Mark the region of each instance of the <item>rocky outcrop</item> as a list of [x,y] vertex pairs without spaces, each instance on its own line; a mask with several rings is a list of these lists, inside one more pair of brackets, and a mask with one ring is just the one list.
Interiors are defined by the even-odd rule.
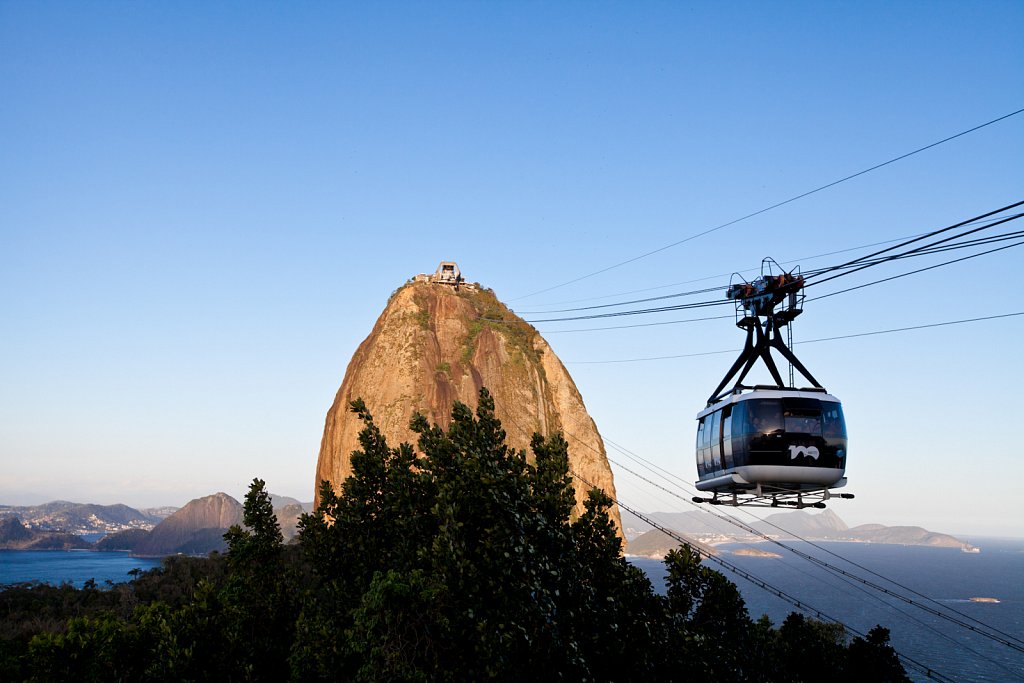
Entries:
[[143,529],[129,529],[104,536],[96,542],[96,549],[99,551],[135,551],[138,546],[144,543],[150,532]]
[[92,544],[73,534],[58,532],[32,529],[27,527],[16,517],[0,518],[0,549],[9,550],[63,550],[92,548]]
[[[639,536],[628,543],[627,553],[632,556],[656,559],[662,559],[671,550],[678,548],[681,544],[677,539],[658,529],[654,529]],[[694,548],[707,555],[713,555],[717,554],[713,547],[691,538],[687,538],[687,543]]]
[[20,519],[14,517],[0,520],[0,543],[5,547],[12,547],[29,543],[35,538],[35,534],[28,528],[23,525]]
[[240,503],[225,493],[216,494],[193,500],[158,524],[133,550],[136,554],[159,556],[179,553],[192,554],[207,554],[213,551],[224,551],[226,544],[221,537],[234,524],[242,525],[243,509]]
[[[445,428],[449,423],[452,404],[457,400],[475,407],[480,387],[487,387],[495,401],[497,416],[501,421],[511,447],[528,450],[533,432],[549,435],[561,430],[569,445],[570,467],[577,476],[615,496],[614,483],[602,440],[569,373],[539,333],[504,306],[490,290],[459,288],[429,283],[409,283],[394,293],[370,334],[354,353],[327,417],[316,472],[317,491],[321,480],[329,480],[337,490],[351,471],[349,454],[357,448],[361,422],[348,410],[351,400],[362,397],[390,444],[416,443],[416,435],[407,428],[412,414],[417,410]],[[575,480],[578,513],[590,487]],[[612,511],[618,524],[618,509]]]

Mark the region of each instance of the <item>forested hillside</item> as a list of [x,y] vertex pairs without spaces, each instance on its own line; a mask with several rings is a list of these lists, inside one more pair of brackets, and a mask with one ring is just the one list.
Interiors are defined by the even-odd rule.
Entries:
[[750,619],[736,587],[685,546],[667,555],[668,595],[657,595],[644,573],[623,559],[620,539],[608,514],[611,500],[597,489],[589,493],[584,514],[570,521],[575,502],[566,443],[560,435],[532,440],[533,458],[508,447],[490,395],[482,389],[476,413],[457,402],[446,431],[417,415],[411,424],[419,445],[389,446],[360,400],[351,405],[366,425],[352,459],[353,473],[336,494],[328,483],[321,488],[319,509],[300,518],[300,543],[286,546],[262,481],[255,479],[244,505],[244,524],[227,532],[228,553],[206,559],[170,557],[162,567],[111,589],[34,586],[10,587],[0,593],[0,679],[42,681],[182,680],[407,681],[533,680],[604,681],[907,681],[883,627],[874,628],[866,639],[849,639],[840,628],[792,615],[779,627]]

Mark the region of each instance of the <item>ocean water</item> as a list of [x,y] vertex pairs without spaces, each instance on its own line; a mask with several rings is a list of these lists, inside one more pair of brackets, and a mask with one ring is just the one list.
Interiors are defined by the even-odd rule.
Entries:
[[[891,642],[897,651],[945,676],[960,681],[1024,681],[1024,654],[853,580],[843,579],[771,543],[719,545],[725,560],[770,585],[793,596],[809,606],[865,634],[878,623],[891,630]],[[805,542],[785,544],[881,586],[894,590],[938,611],[952,607],[955,619],[975,626],[974,619],[1015,639],[1024,640],[1024,539],[970,539],[983,550],[973,555],[956,549],[858,543],[818,542],[819,549]],[[739,587],[753,619],[766,613],[777,627],[796,607],[711,561],[708,565],[722,572]],[[644,569],[658,588],[664,590],[664,566],[660,561],[631,558],[631,562]],[[851,563],[893,580],[936,602],[915,596]],[[734,554],[743,549],[764,550],[782,555],[777,558]],[[907,666],[907,671],[913,680],[929,680]],[[996,598],[999,603],[975,602],[971,598]]]
[[63,551],[59,550],[0,550],[0,585],[33,581],[57,585],[66,582],[80,588],[88,579],[94,579],[99,586],[103,586],[109,580],[115,583],[130,581],[129,571],[137,568],[144,570],[159,566],[161,562],[160,558],[133,557],[123,552],[100,552],[88,550]]

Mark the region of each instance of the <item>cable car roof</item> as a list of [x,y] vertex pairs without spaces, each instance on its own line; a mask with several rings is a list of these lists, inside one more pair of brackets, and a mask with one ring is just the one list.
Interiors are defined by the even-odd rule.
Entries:
[[822,389],[808,388],[797,389],[781,387],[756,386],[745,393],[734,393],[709,406],[697,414],[696,419],[700,419],[707,415],[720,409],[727,405],[753,399],[800,398],[808,398],[841,403],[840,399]]

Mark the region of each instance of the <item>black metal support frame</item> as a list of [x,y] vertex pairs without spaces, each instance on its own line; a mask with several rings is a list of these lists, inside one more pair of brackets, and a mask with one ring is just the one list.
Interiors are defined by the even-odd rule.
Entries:
[[[768,281],[764,276],[756,282],[758,296],[744,296],[739,293],[739,288],[731,286],[728,295],[737,300],[737,325],[747,331],[744,347],[739,356],[709,398],[707,405],[711,405],[730,393],[749,388],[742,383],[758,359],[762,360],[776,384],[781,388],[786,385],[771,353],[772,349],[776,351],[815,388],[823,390],[822,386],[799,360],[783,340],[780,333],[781,328],[789,324],[801,311],[796,302],[797,296],[803,285],[802,277],[786,274],[791,278],[767,295],[763,294]],[[790,305],[782,311],[776,312],[774,307],[788,300]],[[725,389],[735,376],[736,380],[731,389]],[[747,284],[746,290],[755,289]]]

